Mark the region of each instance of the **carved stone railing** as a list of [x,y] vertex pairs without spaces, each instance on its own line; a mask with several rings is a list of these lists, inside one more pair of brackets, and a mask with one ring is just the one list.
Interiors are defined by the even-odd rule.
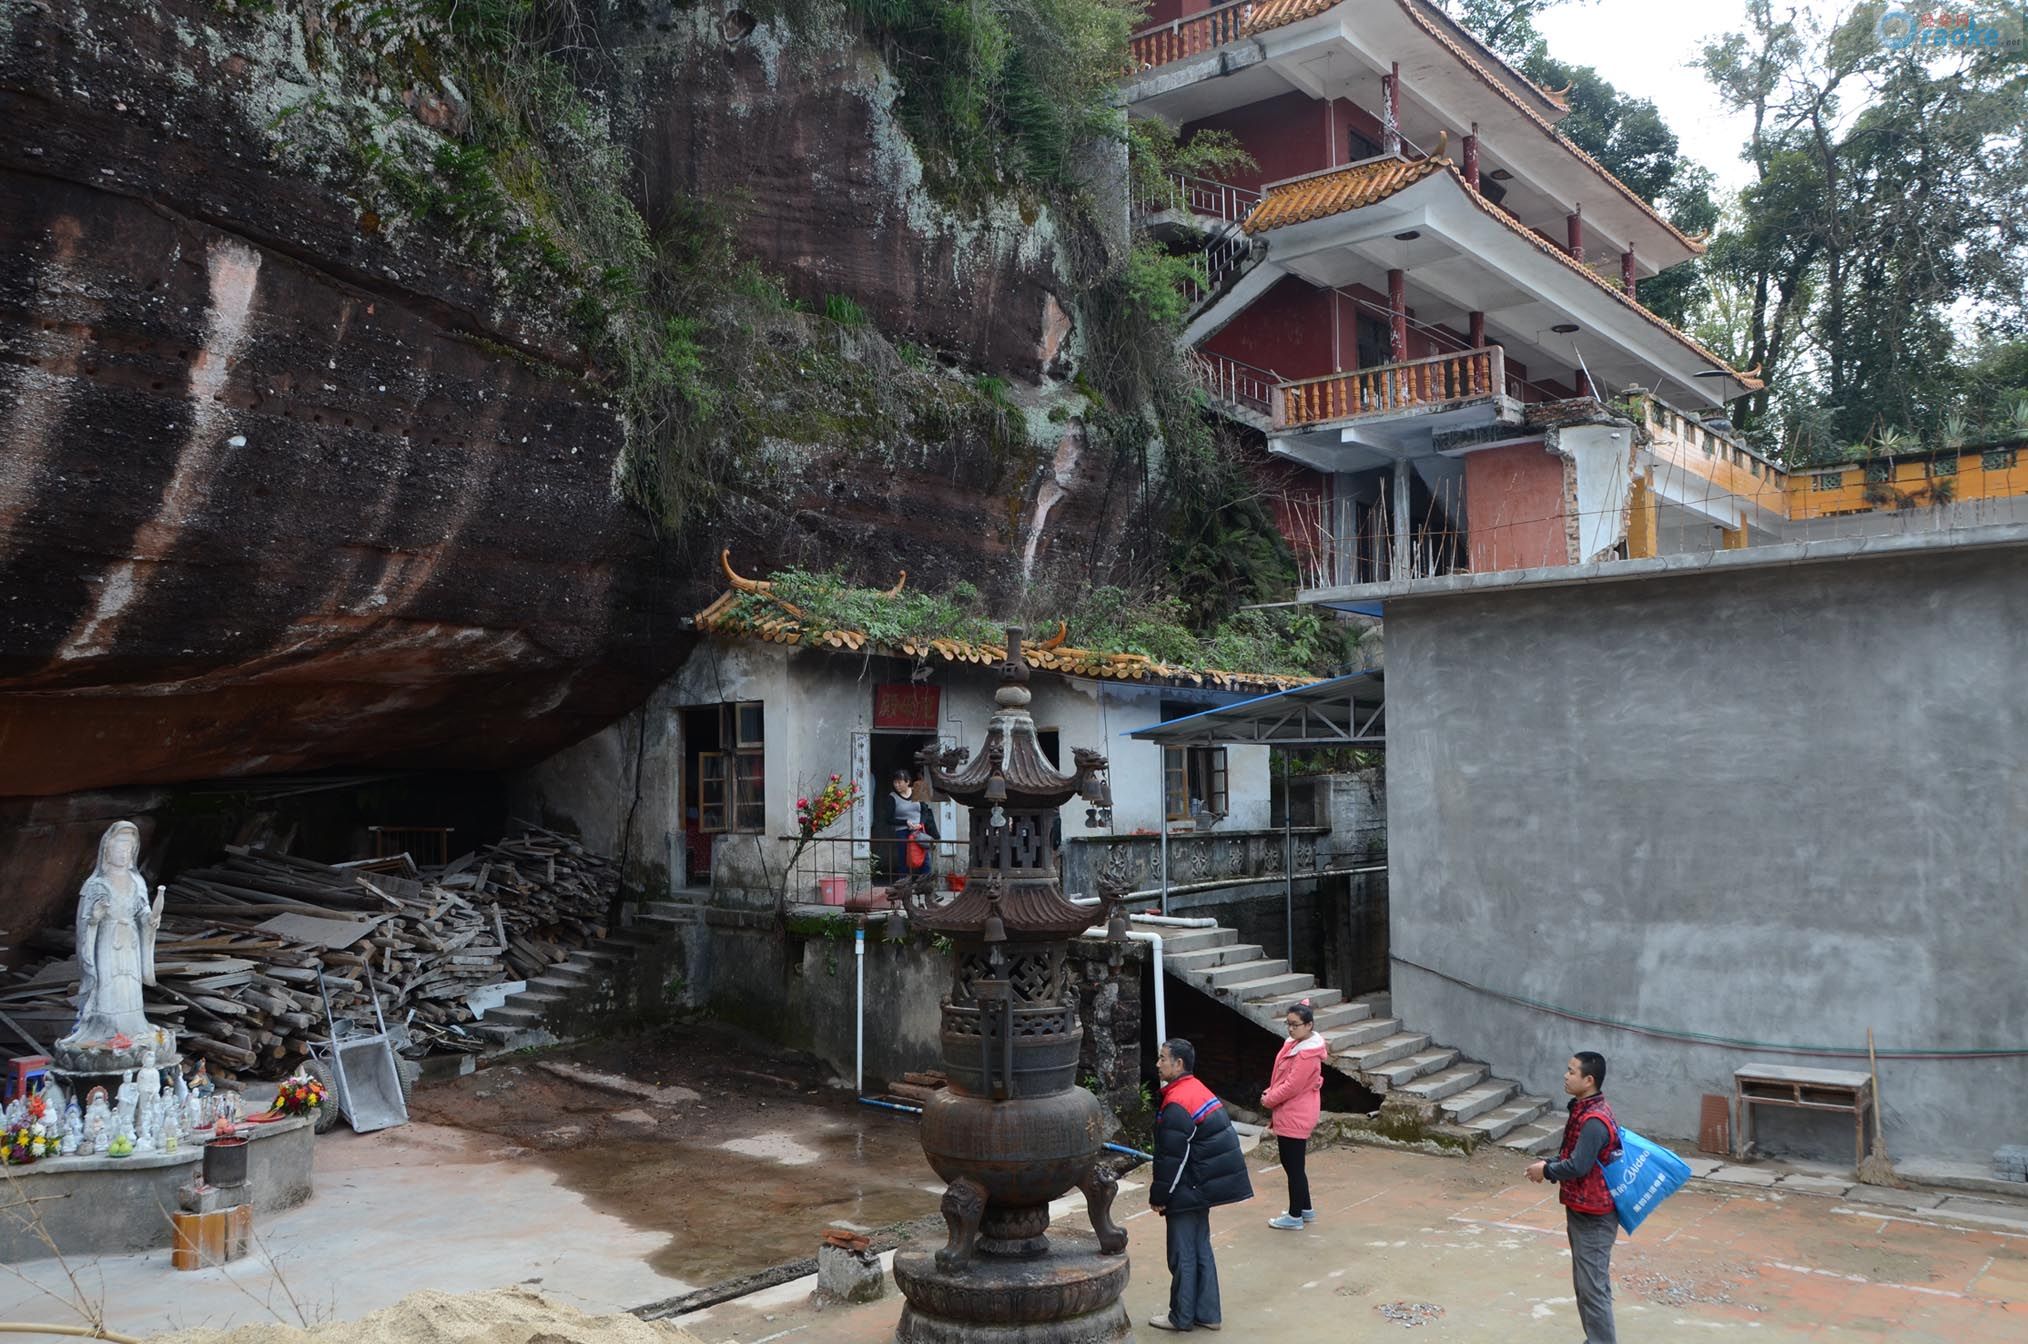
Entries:
[[[1169,880],[1172,891],[1209,889],[1283,880],[1285,835],[1280,829],[1244,830],[1174,831],[1169,838]],[[1063,850],[1064,889],[1071,893],[1096,894],[1101,880],[1124,883],[1130,891],[1159,888],[1161,877],[1161,837],[1132,835],[1073,838]],[[1335,871],[1362,855],[1339,855],[1331,844],[1329,827],[1295,827],[1287,834],[1294,853],[1289,870],[1299,880],[1327,871]]]
[[1134,69],[1141,70],[1153,68],[1213,50],[1242,36],[1243,27],[1253,8],[1253,0],[1239,0],[1194,15],[1186,16],[1135,34],[1130,40]]
[[1500,347],[1492,346],[1282,384],[1275,408],[1275,427],[1281,428],[1347,420],[1417,408],[1436,408],[1496,394],[1505,387],[1504,353]]

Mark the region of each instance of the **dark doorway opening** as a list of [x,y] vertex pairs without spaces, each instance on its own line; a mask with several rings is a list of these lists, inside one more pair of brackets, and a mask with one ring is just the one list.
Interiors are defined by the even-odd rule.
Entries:
[[[917,757],[922,750],[938,745],[934,734],[905,731],[877,730],[870,734],[868,757],[873,798],[871,847],[876,882],[894,880],[906,871],[902,841],[895,836],[893,777],[897,770],[906,771],[912,781],[922,779]],[[927,812],[929,828],[941,838],[940,823],[933,802]],[[933,866],[941,870],[942,864],[933,859]]]

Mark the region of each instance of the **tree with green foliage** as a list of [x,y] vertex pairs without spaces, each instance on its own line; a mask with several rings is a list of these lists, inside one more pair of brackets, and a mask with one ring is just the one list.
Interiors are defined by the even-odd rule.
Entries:
[[[1719,209],[1711,194],[1712,174],[1682,154],[1679,140],[1651,100],[1625,94],[1593,68],[1555,60],[1534,22],[1538,15],[1576,0],[1466,0],[1456,8],[1456,18],[1482,41],[1516,66],[1531,82],[1562,91],[1570,112],[1556,124],[1558,132],[1593,158],[1687,234],[1707,232],[1717,224]],[[1677,326],[1684,326],[1704,287],[1700,264],[1688,261],[1641,282],[1640,297],[1642,304]]]
[[2020,328],[2020,297],[2028,282],[2028,157],[2019,132],[2028,122],[2028,68],[2007,48],[1893,48],[1882,41],[1876,27],[1887,6],[1871,2],[1829,26],[1765,0],[1750,0],[1747,27],[1708,46],[1701,64],[1729,104],[1752,115],[1746,156],[1756,176],[1740,197],[1740,226],[1713,258],[1714,282],[1734,289],[1733,309],[1743,309],[1745,347],[1730,350],[1737,364],[1760,367],[1770,387],[1744,400],[1733,417],[1769,450],[1798,465],[1834,459],[1886,429],[1933,435],[1964,397],[1957,366],[1983,326],[1990,342]]

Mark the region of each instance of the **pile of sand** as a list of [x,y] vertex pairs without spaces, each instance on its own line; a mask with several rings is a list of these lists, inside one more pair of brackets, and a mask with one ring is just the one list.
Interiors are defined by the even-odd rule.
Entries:
[[226,1330],[191,1330],[153,1337],[149,1344],[538,1344],[700,1344],[694,1335],[664,1322],[647,1322],[627,1314],[592,1316],[521,1286],[468,1294],[421,1291],[358,1320],[324,1324],[305,1329],[278,1324],[246,1325]]

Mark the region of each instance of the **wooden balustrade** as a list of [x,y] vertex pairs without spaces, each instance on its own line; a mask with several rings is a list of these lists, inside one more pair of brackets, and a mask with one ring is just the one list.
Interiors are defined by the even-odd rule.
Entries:
[[1499,347],[1487,347],[1283,384],[1276,423],[1283,427],[1351,419],[1417,407],[1429,407],[1494,395],[1505,386],[1504,353]]
[[1238,0],[1201,13],[1181,18],[1134,35],[1129,42],[1135,70],[1150,69],[1213,50],[1242,36],[1243,26],[1253,7],[1253,0]]

